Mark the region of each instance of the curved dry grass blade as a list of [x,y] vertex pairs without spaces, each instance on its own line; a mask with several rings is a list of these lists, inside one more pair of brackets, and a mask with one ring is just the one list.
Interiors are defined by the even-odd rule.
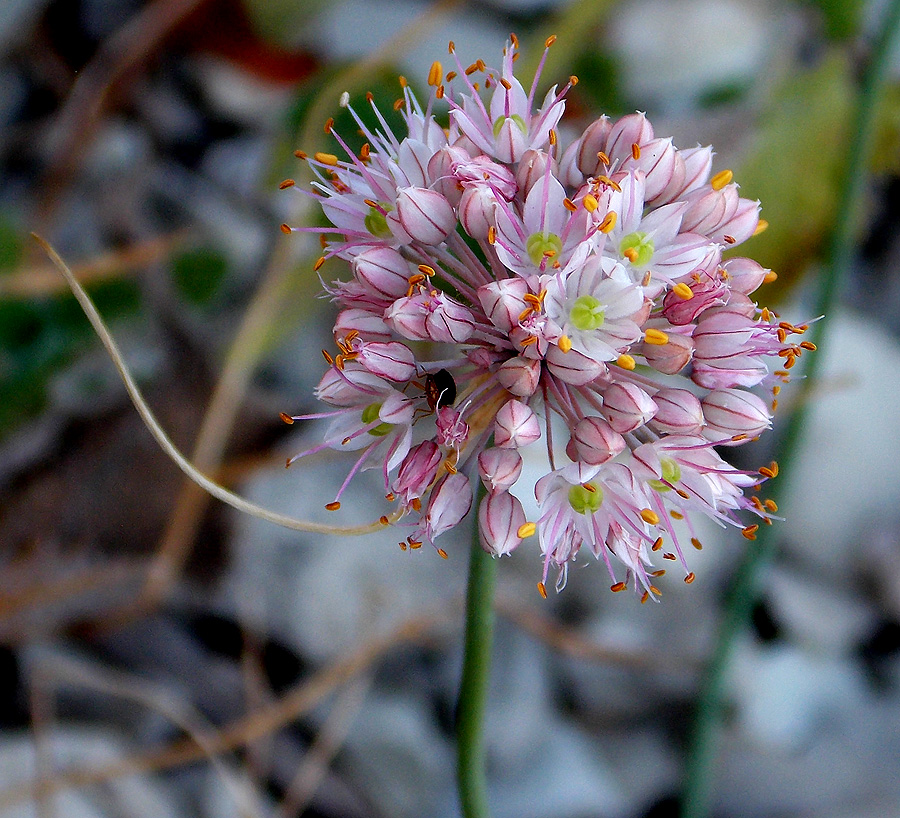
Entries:
[[[91,300],[65,263],[48,242],[36,234],[32,234],[65,279],[110,356],[140,417],[162,449],[190,479],[214,497],[240,511],[289,529],[318,533],[344,535],[355,535],[375,532],[384,529],[384,524],[380,519],[365,525],[342,527],[303,520],[275,512],[251,502],[220,485],[203,474],[177,449],[159,423],[146,403],[105,323]],[[397,511],[387,520],[392,521],[399,518],[401,512]]]

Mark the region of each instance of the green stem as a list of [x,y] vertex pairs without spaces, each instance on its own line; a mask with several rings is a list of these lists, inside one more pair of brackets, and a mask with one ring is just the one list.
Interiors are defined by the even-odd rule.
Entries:
[[[493,600],[498,561],[486,553],[480,546],[476,520],[471,550],[467,593],[464,656],[456,719],[457,743],[457,778],[463,818],[488,818],[484,725],[492,648],[494,619]],[[475,509],[483,492],[478,492]]]
[[[836,306],[842,278],[852,259],[873,146],[878,105],[887,75],[888,60],[900,29],[900,0],[891,0],[859,90],[858,105],[845,170],[835,224],[827,250],[826,263],[819,285],[815,314],[826,316],[811,327],[809,337],[818,348],[805,369],[804,398],[812,393],[821,363],[828,321]],[[770,527],[763,527],[753,548],[748,549],[732,583],[726,602],[716,645],[701,686],[689,747],[681,812],[682,818],[705,818],[710,814],[713,792],[714,765],[722,716],[725,681],[736,637],[749,619],[752,608],[758,597],[761,573],[773,556],[775,549]],[[790,416],[778,437],[776,447],[782,467],[789,473],[806,425],[808,401],[804,399]],[[773,484],[770,494],[777,502],[786,487],[785,478]]]

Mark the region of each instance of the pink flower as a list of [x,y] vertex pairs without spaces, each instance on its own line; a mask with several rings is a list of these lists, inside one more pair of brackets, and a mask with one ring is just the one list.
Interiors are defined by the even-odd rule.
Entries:
[[[333,332],[337,348],[315,393],[331,410],[285,420],[330,419],[323,443],[296,457],[326,448],[355,452],[356,459],[329,509],[334,509],[357,470],[379,467],[396,514],[382,519],[413,530],[401,547],[414,549],[459,524],[470,513],[473,480],[480,479],[488,492],[477,509],[481,547],[497,557],[523,546],[537,532],[544,564],[541,588],[554,568],[557,588],[564,586],[569,564],[585,556],[604,561],[616,591],[630,585],[645,599],[660,596],[654,559],[681,560],[690,583],[682,542],[694,539],[694,521],[703,515],[753,534],[748,515],[770,523],[774,509],[755,492],[776,470],[743,471],[728,465],[713,446],[738,446],[769,429],[776,395],[798,356],[813,346],[799,339],[807,328],[781,320],[751,298],[769,272],[750,258],[721,259],[723,249],[750,239],[759,228],[759,203],[742,198],[729,170],[712,173],[713,153],[707,146],[680,150],[639,112],[614,121],[600,116],[566,147],[556,131],[569,85],[538,97],[540,69],[527,90],[512,72],[519,43],[511,37],[497,70],[480,61],[447,74],[437,62],[429,73],[430,99],[423,107],[406,85],[401,106],[406,133],[394,133],[373,102],[377,131],[350,109],[367,143],[357,156],[331,128],[341,156],[318,152],[308,160],[316,175],[313,194],[332,226],[300,229],[323,233],[324,255],[349,261],[350,279],[325,286],[340,309]],[[529,521],[514,490],[523,469],[520,450],[540,440],[546,448],[546,469],[535,485],[538,519]],[[450,128],[444,132],[431,113],[439,97],[450,103]],[[771,400],[750,389],[772,386]]]

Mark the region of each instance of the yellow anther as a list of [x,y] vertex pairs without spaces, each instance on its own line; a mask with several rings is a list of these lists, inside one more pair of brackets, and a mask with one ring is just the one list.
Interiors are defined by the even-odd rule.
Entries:
[[342,504],[338,501],[334,501],[325,505],[326,510],[333,511],[339,510]]
[[548,130],[548,141],[551,146],[555,146],[557,143],[557,132],[553,129]]
[[567,197],[563,199],[563,204],[566,209],[571,212],[577,212],[577,207],[573,201]]
[[451,39],[448,44],[448,53],[453,54],[455,51],[455,42]]
[[292,230],[289,225],[288,225],[284,223],[280,225],[280,229],[283,234],[289,235],[292,231]]
[[437,551],[438,555],[443,559],[448,559],[448,555],[446,551],[442,548],[438,548]]
[[664,345],[668,343],[669,339],[668,335],[663,331],[651,328],[645,331],[644,340],[647,343],[653,345]]
[[281,190],[283,190],[293,186],[297,183],[292,179],[286,179],[280,183],[279,188]]
[[641,518],[647,523],[651,525],[656,525],[659,523],[660,519],[657,513],[652,510],[648,508],[643,508],[640,513]]
[[753,524],[747,526],[741,530],[742,536],[746,539],[752,541],[756,540],[756,534],[759,529],[759,524]]
[[547,593],[545,584],[542,582],[537,582],[537,588],[540,595],[543,599],[547,599]]
[[432,267],[422,264],[418,266],[419,272],[428,277],[431,277],[435,275],[435,271]]
[[630,247],[623,251],[623,256],[632,263],[635,263],[639,257],[638,249]]
[[428,74],[427,83],[430,86],[435,87],[440,85],[443,74],[443,69],[441,63],[438,61],[434,61],[431,66]]
[[557,35],[553,34],[548,37],[545,41],[545,48],[549,48],[555,43],[557,39]]
[[764,219],[759,219],[758,223],[752,235],[757,235],[765,231],[769,226],[769,222]]
[[318,258],[314,265],[314,271],[318,271],[322,266],[325,262],[325,257],[323,256]]
[[333,129],[334,123],[334,119],[330,116],[326,121],[324,125],[324,132],[327,134],[331,134]]
[[406,88],[408,85],[408,81],[406,77],[402,75],[399,75],[398,78],[399,84],[402,88]]
[[683,300],[690,300],[694,294],[689,285],[683,282],[681,282],[672,287],[672,291],[677,297]]
[[701,542],[696,538],[691,537],[691,543],[696,550],[702,550],[703,547]]
[[293,153],[296,158],[303,160],[307,159],[307,155],[304,151],[300,150],[295,150]]
[[583,205],[588,212],[592,212],[596,211],[599,206],[598,200],[591,194],[587,194],[583,199]]
[[572,342],[570,338],[566,335],[562,335],[559,339],[557,343],[559,348],[563,353],[567,353],[571,350],[572,346]]
[[663,542],[663,537],[658,537],[655,541],[651,547],[652,552],[658,552],[662,548]]
[[721,171],[713,176],[710,181],[711,188],[717,191],[723,188],[733,180],[733,172],[729,169]]
[[616,363],[619,367],[629,371],[634,370],[636,366],[636,362],[634,358],[627,354],[622,354],[617,358]]
[[533,522],[526,522],[517,529],[517,535],[520,539],[524,539],[528,537],[533,536],[536,531],[536,524]]
[[386,526],[390,524],[390,521],[387,515],[383,515],[378,519],[381,524]]
[[609,178],[609,177],[601,175],[602,176],[597,177],[597,180],[605,185],[610,187],[617,192],[621,192],[621,188],[619,184]]
[[689,572],[684,578],[684,583],[689,584],[693,583],[695,579],[695,575],[694,572]]
[[603,165],[610,166],[610,160],[607,154],[600,150],[597,154],[597,158]]
[[490,245],[495,244],[496,238],[496,229],[494,226],[490,226],[488,230],[487,240]]
[[632,143],[631,150],[632,156],[634,160],[639,160],[641,156],[641,149],[638,143]]
[[627,583],[620,581],[610,586],[610,590],[615,593],[623,591],[627,589]]
[[294,419],[290,416],[283,412],[280,415],[280,419],[284,422],[289,425],[293,425]]
[[338,159],[335,155],[321,152],[316,152],[313,157],[316,161],[329,166],[338,166]]
[[617,221],[617,213],[614,211],[609,211],[600,223],[598,229],[602,232],[608,234],[614,229]]

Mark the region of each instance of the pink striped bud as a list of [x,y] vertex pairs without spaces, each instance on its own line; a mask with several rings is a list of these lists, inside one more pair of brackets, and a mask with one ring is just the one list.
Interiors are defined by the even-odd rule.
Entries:
[[479,474],[486,489],[491,493],[508,489],[518,480],[522,470],[522,457],[515,451],[510,449],[490,448],[482,452],[478,457]]
[[441,194],[454,206],[458,205],[463,189],[462,185],[453,172],[453,167],[459,162],[469,160],[470,156],[466,151],[458,147],[449,146],[440,149],[432,156],[428,163],[428,175],[432,183],[431,188]]
[[668,340],[663,344],[656,344],[642,343],[639,348],[640,353],[645,359],[649,366],[664,374],[674,375],[682,370],[690,361],[693,355],[694,345],[692,340],[689,336],[673,331],[666,332]]
[[656,404],[646,392],[633,383],[614,383],[606,389],[603,395],[603,402],[602,413],[613,429],[621,434],[632,431],[643,425],[653,417],[657,410]]
[[744,242],[754,234],[759,222],[760,202],[744,198],[739,198],[735,209],[728,219],[723,222],[709,234],[712,240],[728,246],[735,246]]
[[537,388],[541,372],[541,361],[526,358],[522,356],[516,356],[504,362],[497,370],[497,378],[502,386],[513,395],[521,397],[530,397]]
[[632,167],[645,171],[645,182],[644,197],[646,202],[650,202],[662,193],[672,180],[675,169],[677,150],[674,145],[671,138],[659,138],[640,145],[640,157],[628,164]]
[[598,152],[605,151],[612,124],[608,117],[602,116],[587,127],[579,141],[579,148],[576,157],[576,167],[586,176],[596,176],[605,170],[598,157]]
[[668,434],[693,435],[699,433],[704,425],[704,416],[700,400],[692,393],[685,389],[671,388],[662,388],[652,397],[658,409],[649,424],[652,428],[660,432]]
[[565,353],[557,345],[549,346],[545,359],[550,373],[564,382],[576,386],[582,386],[593,381],[607,372],[607,368],[605,364],[572,349]]
[[396,209],[388,213],[386,218],[392,232],[401,242],[408,243],[414,241],[426,245],[438,245],[447,238],[456,228],[456,216],[451,205],[443,195],[427,188],[408,187],[399,189],[396,201]]
[[382,317],[364,309],[356,308],[349,308],[341,311],[336,318],[333,332],[335,339],[344,338],[351,332],[356,332],[365,339],[375,341],[389,341],[395,336]]
[[398,299],[385,310],[384,317],[387,324],[399,334],[411,340],[427,340],[451,343],[461,343],[466,341],[474,330],[474,318],[469,310],[440,291],[431,290]]
[[523,540],[517,533],[526,521],[525,513],[520,501],[506,490],[488,494],[480,503],[478,515],[480,544],[484,551],[495,557],[506,555],[513,551]]
[[396,249],[388,247],[375,247],[361,253],[353,259],[352,268],[356,279],[363,284],[378,298],[395,299],[405,294],[409,286],[408,279],[415,271]]
[[540,438],[541,434],[539,421],[534,411],[526,404],[518,400],[509,400],[501,408],[494,419],[494,441],[496,446],[503,448],[520,448],[534,442]]
[[545,177],[548,163],[550,164],[552,172],[556,175],[557,166],[555,160],[544,151],[534,150],[527,150],[523,156],[517,168],[515,179],[521,199],[524,200],[534,184]]
[[651,124],[643,113],[637,112],[622,117],[612,124],[607,140],[605,152],[613,163],[618,164],[632,158],[632,145],[642,146],[654,139],[654,132]]
[[710,237],[732,218],[738,208],[739,196],[736,184],[729,184],[718,190],[710,186],[696,191],[687,197],[688,207],[683,215],[681,228],[681,232],[693,232]]
[[580,141],[575,141],[567,148],[559,162],[559,170],[557,176],[558,179],[564,186],[576,189],[580,188],[584,182],[584,176],[579,169],[577,164],[580,146]]
[[358,349],[357,356],[357,361],[369,371],[388,380],[396,382],[406,382],[413,378],[417,371],[415,358],[411,350],[400,342],[381,343],[377,342],[362,342],[354,346]]
[[428,503],[425,515],[425,532],[430,541],[458,524],[467,514],[472,504],[472,489],[468,478],[461,471],[453,474],[449,474],[442,478],[432,491]]
[[[682,326],[693,323],[701,313],[710,308],[724,304],[728,288],[724,281],[716,275],[705,273],[699,273],[699,281],[689,280],[677,285],[677,289],[670,290],[666,295],[663,301],[663,314],[670,323],[677,326]],[[685,286],[690,288],[692,295],[688,300],[683,297]]]
[[527,306],[523,296],[528,292],[528,286],[525,280],[521,278],[509,278],[481,286],[477,292],[478,298],[487,317],[502,333],[507,334],[517,327],[519,317]]
[[625,449],[626,445],[625,439],[605,421],[598,417],[587,417],[578,422],[572,430],[571,437],[566,448],[566,452],[570,459],[576,462],[583,462],[595,465],[603,463],[615,457]]
[[756,290],[764,281],[766,276],[770,271],[751,259],[743,257],[734,257],[723,263],[722,267],[727,274],[729,285],[732,291],[748,295]]
[[515,176],[508,168],[495,162],[486,156],[481,155],[474,158],[466,157],[453,164],[453,174],[465,187],[476,186],[485,186],[489,188],[497,195],[508,201],[513,199],[517,191],[517,185]]
[[469,427],[462,419],[461,412],[449,406],[438,408],[436,419],[437,441],[442,446],[458,450],[468,441]]
[[459,221],[469,236],[478,240],[486,240],[490,228],[494,222],[494,214],[496,206],[496,195],[485,185],[473,185],[466,188],[459,202]]
[[391,485],[391,489],[403,505],[407,506],[414,500],[422,497],[437,475],[443,456],[435,441],[427,440],[409,450],[400,466],[398,474]]
[[724,440],[735,435],[755,436],[771,426],[771,415],[765,403],[756,395],[741,389],[728,388],[711,391],[701,402],[706,423],[703,433],[709,440],[715,441]]

